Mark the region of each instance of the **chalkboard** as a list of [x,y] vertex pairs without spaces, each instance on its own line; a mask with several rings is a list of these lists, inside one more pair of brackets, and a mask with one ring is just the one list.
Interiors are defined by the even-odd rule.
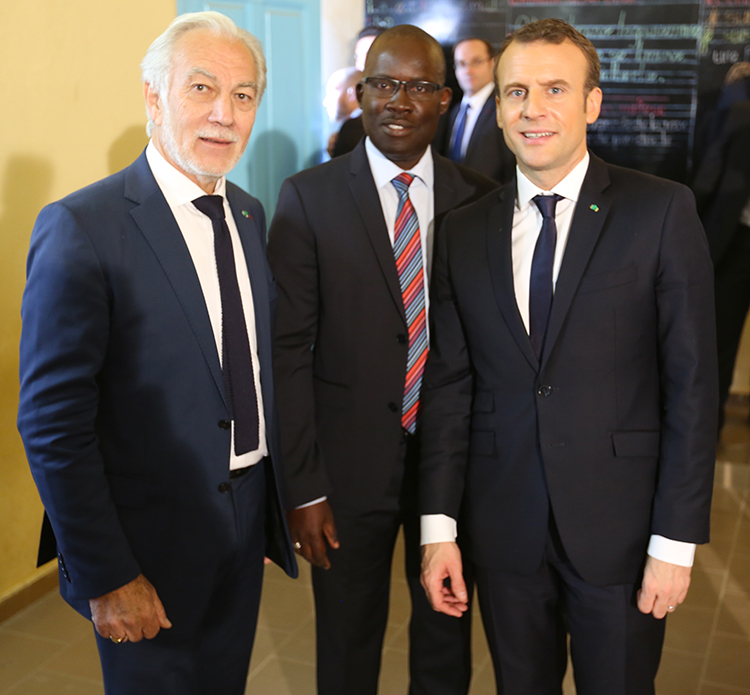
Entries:
[[724,76],[734,62],[750,60],[750,0],[652,0],[639,2],[632,0],[366,0],[367,23],[388,27],[404,23],[416,24],[436,37],[448,51],[458,38],[477,35],[498,47],[506,35],[528,22],[547,17],[563,18],[587,36],[597,48],[602,65],[603,104],[600,119],[589,128],[589,146],[605,160],[683,182],[689,182],[707,116],[718,101]]

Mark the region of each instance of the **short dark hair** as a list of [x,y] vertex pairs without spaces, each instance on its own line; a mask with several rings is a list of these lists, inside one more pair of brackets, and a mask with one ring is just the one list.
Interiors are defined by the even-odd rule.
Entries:
[[495,61],[494,79],[497,92],[500,96],[497,72],[497,66],[504,51],[514,42],[524,43],[541,42],[559,45],[568,39],[583,52],[588,62],[588,72],[584,86],[586,96],[595,88],[599,86],[600,80],[600,61],[596,49],[588,38],[565,21],[555,18],[546,18],[525,25],[506,37],[497,54]]
[[496,51],[494,47],[489,42],[484,39],[474,36],[461,37],[454,45],[453,48],[453,55],[455,60],[455,51],[458,46],[462,43],[470,41],[478,41],[484,44],[490,59],[494,59]]
[[385,28],[379,26],[371,25],[365,27],[359,32],[357,36],[357,40],[367,37],[372,36],[376,37],[377,36],[385,31]]
[[368,75],[367,65],[370,61],[370,56],[377,54],[377,49],[383,41],[404,39],[423,42],[430,47],[434,55],[437,65],[441,86],[444,86],[446,75],[446,65],[445,56],[442,48],[438,41],[432,36],[418,27],[407,24],[401,24],[393,27],[383,32],[378,35],[370,48],[365,66],[365,74]]

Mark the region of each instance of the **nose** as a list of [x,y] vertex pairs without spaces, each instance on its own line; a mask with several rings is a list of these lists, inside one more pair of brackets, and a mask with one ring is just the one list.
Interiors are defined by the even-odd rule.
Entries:
[[232,100],[230,94],[219,94],[213,102],[213,107],[209,116],[209,121],[213,123],[217,123],[224,126],[231,126],[234,121],[234,110]]
[[543,96],[540,91],[531,89],[527,94],[523,107],[523,117],[530,120],[534,120],[544,115],[544,107]]
[[401,111],[406,110],[411,110],[413,106],[411,100],[407,94],[405,85],[399,84],[395,92],[391,97],[387,104],[388,108]]

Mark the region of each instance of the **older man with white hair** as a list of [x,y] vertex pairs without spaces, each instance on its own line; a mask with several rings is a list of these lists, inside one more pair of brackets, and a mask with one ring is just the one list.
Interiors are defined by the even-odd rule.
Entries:
[[148,50],[142,64],[150,143],[143,154],[128,168],[46,207],[39,215],[32,237],[23,307],[19,427],[47,515],[40,560],[58,557],[61,593],[74,608],[94,621],[107,694],[243,694],[257,618],[264,556],[274,559],[293,577],[297,570],[284,519],[277,481],[278,435],[274,412],[271,361],[271,307],[275,292],[265,258],[265,217],[260,203],[224,179],[245,150],[265,84],[265,62],[259,41],[219,13],[209,12],[179,16]]

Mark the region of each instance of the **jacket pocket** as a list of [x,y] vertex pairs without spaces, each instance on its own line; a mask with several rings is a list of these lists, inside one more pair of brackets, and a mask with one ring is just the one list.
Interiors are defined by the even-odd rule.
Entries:
[[584,276],[581,280],[578,291],[579,294],[604,290],[633,282],[637,279],[637,267],[634,263],[617,271],[588,275]]

